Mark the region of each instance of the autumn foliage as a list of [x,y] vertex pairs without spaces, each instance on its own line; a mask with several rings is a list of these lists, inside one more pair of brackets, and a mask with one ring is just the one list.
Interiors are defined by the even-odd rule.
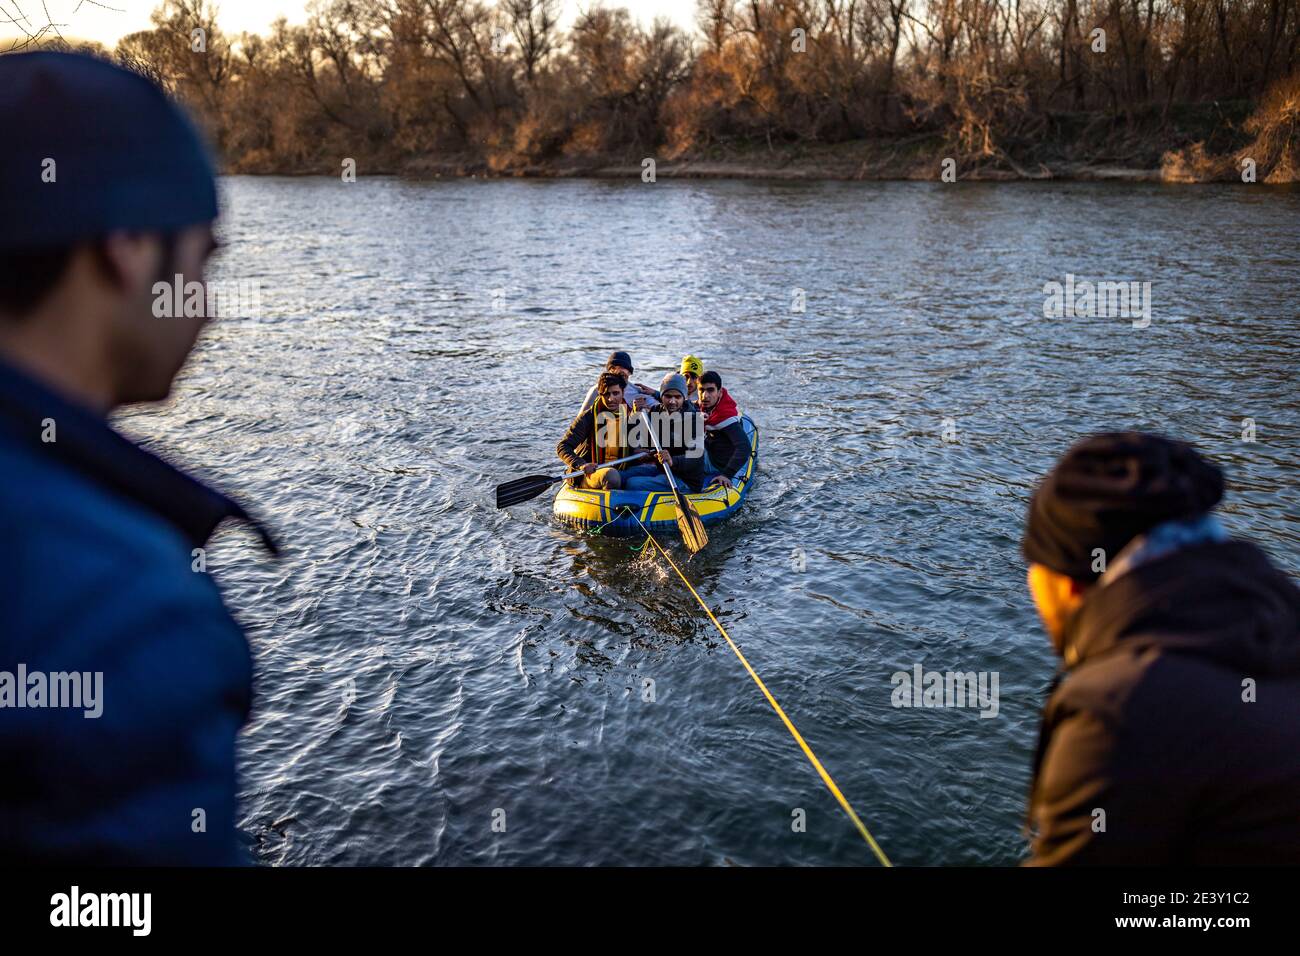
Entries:
[[1164,155],[1166,166],[1194,179],[1231,176],[1241,155],[1254,151],[1262,179],[1296,176],[1300,48],[1300,0],[701,0],[691,33],[663,20],[641,25],[625,9],[591,5],[561,29],[558,0],[316,0],[301,26],[279,21],[267,36],[223,34],[208,0],[166,0],[153,16],[154,29],[124,37],[112,55],[168,84],[199,113],[232,170],[334,172],[341,156],[382,169],[419,171],[453,162],[463,169],[507,173],[655,156],[668,160],[732,150],[923,138],[971,168],[1006,168],[1033,175],[1044,157],[1158,163],[1162,150],[1142,152],[1153,130],[1181,147]]

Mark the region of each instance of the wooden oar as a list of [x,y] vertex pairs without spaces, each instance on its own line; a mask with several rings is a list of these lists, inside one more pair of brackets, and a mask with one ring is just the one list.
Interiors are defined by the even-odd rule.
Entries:
[[[535,498],[555,483],[584,474],[580,470],[568,474],[555,477],[540,475],[527,476],[498,485],[496,489],[496,507],[500,510]],[[630,462],[645,457],[648,453],[643,452],[601,464],[601,467],[611,467]]]
[[[708,544],[708,536],[698,512],[677,486],[669,466],[659,460],[674,496],[678,512],[677,523],[684,545],[691,554],[698,553]],[[641,411],[642,418],[656,452],[662,456],[662,451],[646,412]]]

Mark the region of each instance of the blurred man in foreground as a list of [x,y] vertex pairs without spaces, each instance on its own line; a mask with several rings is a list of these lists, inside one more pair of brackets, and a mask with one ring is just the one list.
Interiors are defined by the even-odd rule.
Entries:
[[95,59],[59,52],[0,55],[0,394],[0,602],[6,618],[0,638],[0,859],[49,863],[230,864],[245,860],[236,831],[235,741],[252,699],[250,647],[205,571],[204,545],[223,519],[249,520],[242,507],[120,436],[105,419],[123,403],[165,399],[205,320],[201,317],[156,317],[154,285],[202,282],[218,208],[212,165],[192,126],[156,86],[139,76]]
[[1050,691],[1040,732],[1029,803],[1034,865],[1093,864],[1237,864],[1300,863],[1300,590],[1253,545],[1229,538],[1211,513],[1225,489],[1221,472],[1186,445],[1149,434],[1094,435],[1071,448],[1033,495],[1023,544],[1030,591],[1064,666]]

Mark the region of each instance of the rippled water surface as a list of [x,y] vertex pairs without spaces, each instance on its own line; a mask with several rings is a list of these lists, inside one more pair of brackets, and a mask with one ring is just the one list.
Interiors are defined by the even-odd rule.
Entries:
[[[1077,435],[1110,427],[1154,429],[1195,441],[1230,473],[1227,524],[1300,573],[1300,494],[1297,490],[1300,194],[1254,188],[1055,184],[1010,185],[400,181],[227,179],[223,251],[212,278],[260,283],[262,315],[214,325],[166,406],[123,414],[122,427],[251,504],[288,545],[281,562],[264,559],[244,532],[222,532],[209,562],[256,651],[256,706],[241,744],[242,822],[259,861],[280,864],[868,864],[874,859],[735,658],[663,563],[628,542],[576,536],[552,522],[548,496],[505,513],[493,510],[491,487],[510,476],[555,470],[553,447],[608,351],[626,347],[648,383],[686,352],[703,355],[764,430],[761,476],[745,509],[687,569],[697,585],[896,864],[1012,864],[1022,857],[1021,817],[1038,712],[1055,663],[1026,595],[1018,540],[1031,484]],[[1043,284],[1066,277],[1151,281],[1152,324],[1141,330],[1124,318],[1043,319]],[[893,709],[890,675],[914,666],[999,673],[1000,711]]]

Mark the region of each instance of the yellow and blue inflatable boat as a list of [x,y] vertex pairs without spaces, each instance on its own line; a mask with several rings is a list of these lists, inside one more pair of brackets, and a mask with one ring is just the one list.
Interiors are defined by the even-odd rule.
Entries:
[[[567,524],[586,530],[600,529],[604,535],[626,536],[640,533],[642,524],[651,531],[668,531],[676,528],[677,509],[671,492],[649,492],[575,489],[565,482],[555,497],[552,513]],[[743,471],[734,481],[731,489],[717,487],[687,496],[699,513],[704,526],[716,525],[735,514],[743,504],[756,474],[759,444],[758,429],[748,415],[742,415],[742,423],[751,446],[751,453]]]

